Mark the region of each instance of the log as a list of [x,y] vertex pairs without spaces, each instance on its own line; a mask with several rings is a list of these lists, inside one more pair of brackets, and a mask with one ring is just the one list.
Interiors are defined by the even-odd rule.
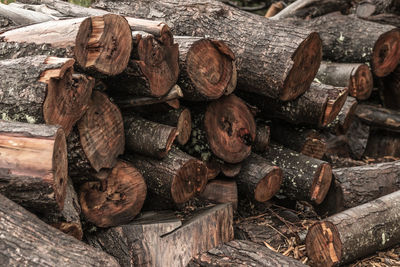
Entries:
[[242,166],[242,163],[232,164],[227,163],[224,162],[220,163],[221,171],[221,172],[225,177],[229,177],[232,178],[237,176],[241,170]]
[[335,87],[328,85],[316,83],[312,83],[310,89],[297,99],[292,101],[284,102],[274,99],[266,97],[261,97],[256,94],[245,92],[240,92],[239,95],[251,104],[257,106],[261,111],[261,116],[269,118],[279,118],[293,124],[306,124],[320,127],[324,127],[334,120],[344,104],[348,93],[347,88]]
[[65,131],[67,136],[70,132],[74,124],[81,118],[87,108],[92,89],[94,85],[94,80],[83,75],[73,75],[73,68],[74,60],[69,58],[63,58],[49,57],[43,55],[0,61],[0,67],[2,71],[0,74],[0,88],[4,88],[0,95],[0,105],[1,119],[33,123],[41,123],[61,125]]
[[338,13],[332,13],[317,18],[310,21],[298,20],[292,20],[294,26],[308,27],[316,31],[320,34],[323,44],[323,51],[324,59],[335,62],[348,63],[360,62],[358,63],[369,63],[374,74],[379,77],[383,77],[391,73],[399,63],[400,57],[399,46],[400,48],[400,30],[395,27],[376,23],[359,19],[354,15],[345,16]]
[[19,266],[23,265],[36,266],[60,266],[64,265],[77,266],[119,266],[118,262],[111,256],[71,237],[46,224],[35,216],[0,194],[0,216],[1,220],[0,229],[0,236],[1,234],[0,244],[2,248],[0,256],[2,265],[9,266]]
[[373,129],[370,133],[368,139],[365,150],[364,155],[368,157],[377,158],[391,157],[400,158],[400,137],[398,132],[393,132],[385,130]]
[[205,162],[207,169],[207,179],[208,181],[213,179],[217,177],[221,172],[221,165],[219,161],[214,158],[213,158],[209,161]]
[[226,92],[232,78],[235,74],[232,72],[235,70],[234,65],[235,56],[229,47],[223,41],[203,38],[199,37],[181,36],[173,36],[179,47],[179,68],[181,70],[178,83],[183,90],[185,100],[196,101],[209,100],[218,99]]
[[269,150],[262,154],[262,155],[268,162],[281,168],[283,172],[283,180],[281,188],[284,194],[291,199],[310,201],[314,203],[319,204],[323,201],[329,189],[330,183],[331,185],[332,173],[331,166],[326,162],[300,154],[296,152],[277,145],[270,145]]
[[[83,70],[95,75],[115,75],[121,73],[127,66],[131,50],[132,39],[130,27],[126,20],[122,17],[114,14],[105,14],[107,15],[88,18],[82,18],[44,22],[8,31],[0,34],[0,38],[4,52],[2,58],[10,58],[47,53],[54,56],[53,51],[55,50],[64,56],[74,57],[79,65]],[[29,43],[29,45],[21,47],[20,43]],[[42,46],[46,44],[51,46]]]
[[368,65],[360,63],[344,63],[322,62],[318,71],[316,78],[322,83],[331,85],[335,86],[346,87],[349,89],[349,95],[359,100],[365,100],[369,98],[372,92],[373,86],[373,77]]
[[82,212],[87,220],[100,227],[106,227],[115,226],[128,223],[140,212],[145,201],[147,192],[146,183],[142,176],[134,166],[127,162],[119,160],[106,179],[106,184],[105,189],[99,181],[86,183],[81,186],[79,199],[82,207]]
[[265,14],[265,16],[263,17],[270,18],[272,17],[281,11],[284,7],[284,2],[280,1],[278,2],[276,2],[272,3]]
[[0,193],[9,198],[33,212],[44,214],[62,210],[64,205],[68,175],[67,151],[64,130],[58,126],[27,124],[28,123],[10,122],[0,120]]
[[279,190],[281,186],[283,179],[283,175],[282,171],[279,167],[272,165],[266,160],[262,157],[256,154],[252,153],[242,164],[242,168],[236,179],[238,187],[239,193],[246,196],[259,202],[265,202],[271,199]]
[[369,17],[369,16],[378,14],[387,13],[392,13],[400,15],[400,5],[397,1],[393,0],[365,0],[358,3],[356,11],[357,16],[361,18]]
[[[321,57],[321,43],[317,33],[299,28],[290,27],[287,23],[269,21],[262,17],[223,4],[218,1],[203,0],[199,1],[170,0],[166,1],[148,1],[143,0],[118,3],[111,1],[97,1],[92,7],[104,9],[108,11],[145,19],[159,19],[164,20],[170,25],[174,25],[174,35],[187,35],[208,36],[212,38],[224,40],[234,53],[237,60],[238,86],[246,90],[252,90],[260,94],[285,101],[294,99],[308,89],[318,69]],[[173,4],[174,8],[170,8]]]
[[378,84],[380,95],[383,105],[387,108],[396,110],[400,110],[400,66],[398,66],[392,73],[385,77],[379,79]]
[[253,151],[259,152],[263,152],[267,150],[270,140],[270,126],[263,123],[257,123],[256,128],[256,134],[255,139],[252,146]]
[[232,203],[233,209],[236,210],[238,205],[238,194],[237,185],[235,181],[227,180],[213,180],[208,182],[204,190],[200,195],[200,198],[216,203],[220,204],[227,203]]
[[133,153],[137,153],[154,158],[161,159],[165,157],[169,151],[178,133],[176,127],[174,127],[146,120],[136,115],[129,115],[124,117],[124,122],[126,145],[128,150]]
[[332,266],[349,262],[387,248],[398,243],[400,238],[399,223],[398,217],[400,213],[400,191],[395,192],[359,206],[347,210],[327,218],[324,221],[315,223],[308,231],[306,239],[306,248],[308,256],[316,266]]
[[38,12],[27,10],[13,6],[0,3],[0,16],[4,17],[14,22],[15,24],[20,25],[26,25],[38,23],[52,20],[56,19],[54,17]]
[[138,220],[128,224],[103,230],[88,238],[90,243],[96,247],[101,248],[115,257],[122,266],[186,266],[193,256],[206,251],[223,243],[233,239],[233,212],[231,204],[221,204],[203,211],[198,211],[192,218],[182,224],[179,220],[175,219],[169,215],[155,213],[151,216],[146,216],[142,221]]
[[186,202],[192,198],[198,193],[203,191],[207,182],[207,166],[202,162],[175,148],[172,148],[165,158],[159,161],[154,159],[138,155],[130,156],[127,158],[142,174],[146,182],[148,189],[148,196],[149,204],[155,210],[165,207],[169,208],[175,204],[181,204]]
[[125,140],[122,116],[118,108],[110,101],[106,95],[98,91],[94,91],[91,98],[87,111],[78,123],[77,128],[68,140],[68,151],[69,173],[75,184],[79,183],[86,178],[93,176],[93,174],[105,168],[113,168],[116,163],[117,156],[124,153]]
[[387,130],[393,132],[400,132],[400,112],[398,111],[377,107],[377,106],[362,104],[363,105],[358,105],[355,114],[362,122],[371,126],[372,127]]
[[197,256],[189,263],[188,267],[207,266],[289,266],[293,267],[297,266],[301,267],[306,265],[294,259],[273,251],[261,245],[248,241],[234,240],[216,248],[212,249],[207,252]]
[[345,135],[353,121],[354,116],[358,103],[356,99],[350,96],[348,96],[342,108],[337,116],[327,127],[331,133],[338,135],[343,134]]

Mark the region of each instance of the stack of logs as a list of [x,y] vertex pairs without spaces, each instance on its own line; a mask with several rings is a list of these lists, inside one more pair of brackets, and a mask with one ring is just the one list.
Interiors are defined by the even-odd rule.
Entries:
[[[317,266],[330,266],[351,261],[400,242],[399,216],[400,212],[400,161],[367,165],[362,159],[400,156],[400,76],[400,30],[394,26],[378,23],[378,0],[359,3],[356,16],[328,12],[345,10],[326,5],[313,15],[296,2],[269,19],[242,11],[213,0],[189,1],[97,1],[92,8],[84,8],[57,0],[44,0],[42,5],[26,1],[0,6],[0,228],[0,247],[5,247],[0,262],[6,264],[63,264],[101,266],[133,265],[176,266],[217,264],[305,265],[249,241],[233,240],[233,214],[240,200],[265,203],[277,195],[291,200],[311,202],[326,219],[313,225],[307,234],[306,245],[309,259]],[[182,210],[193,204],[199,209],[183,221],[167,210]],[[390,9],[394,14],[400,9],[394,5]],[[86,241],[96,249],[81,242],[84,235]],[[73,237],[60,234],[55,228]]]

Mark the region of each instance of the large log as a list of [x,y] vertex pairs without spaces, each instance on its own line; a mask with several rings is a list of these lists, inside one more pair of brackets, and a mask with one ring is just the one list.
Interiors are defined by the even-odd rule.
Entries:
[[111,256],[73,238],[46,224],[35,216],[0,194],[0,234],[2,237],[0,240],[0,245],[2,249],[0,253],[0,261],[3,266],[63,266],[67,265],[72,266],[96,266],[100,267],[107,266],[119,266],[118,262]]
[[176,35],[187,35],[208,36],[212,38],[224,40],[234,53],[237,59],[238,86],[246,90],[252,90],[257,93],[285,101],[293,99],[305,92],[309,87],[318,69],[321,58],[321,44],[319,36],[315,32],[296,27],[291,27],[285,22],[274,22],[257,15],[242,11],[213,0],[191,1],[178,0],[158,1],[141,0],[141,1],[118,2],[112,1],[98,1],[91,6],[126,15],[140,18],[164,20],[172,26]]
[[400,132],[400,112],[398,111],[382,108],[376,106],[364,104],[362,105],[358,105],[355,114],[362,122],[369,125],[374,128],[382,129],[393,132]]
[[147,216],[141,220],[134,221],[129,224],[111,228],[97,233],[93,236],[89,236],[89,242],[96,247],[101,248],[115,257],[119,262],[123,266],[186,266],[194,255],[199,254],[233,239],[233,212],[231,204],[221,204],[203,211],[199,211],[190,219],[181,226],[181,222],[170,215],[156,213],[151,216]]
[[67,151],[64,131],[59,126],[41,125],[13,122],[8,122],[0,120],[0,193],[11,199],[21,205],[34,212],[45,214],[62,210],[64,205],[68,175]]
[[57,124],[62,126],[67,136],[70,132],[74,124],[81,118],[87,108],[94,83],[93,79],[87,77],[83,75],[73,75],[73,69],[74,59],[49,57],[43,55],[0,61],[0,67],[2,70],[0,74],[0,87],[2,90],[0,93],[0,107],[1,119],[35,123]]
[[306,239],[306,244],[307,254],[315,266],[333,266],[350,262],[373,253],[379,250],[383,250],[398,243],[400,239],[399,215],[400,213],[400,190],[362,205],[347,210],[327,218],[321,222],[317,222],[309,229]]

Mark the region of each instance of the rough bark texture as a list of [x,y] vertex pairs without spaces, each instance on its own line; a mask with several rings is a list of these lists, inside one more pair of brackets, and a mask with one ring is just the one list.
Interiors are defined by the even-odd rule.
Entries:
[[313,262],[315,266],[332,266],[339,263],[343,264],[387,248],[398,243],[400,239],[400,228],[399,224],[400,210],[400,190],[362,205],[347,210],[327,218],[323,221],[315,224],[309,229],[306,240],[306,244],[307,254]]
[[362,19],[377,23],[391,25],[399,28],[400,26],[400,15],[398,15],[387,13],[383,13],[385,14],[381,14],[367,17],[363,18]]
[[316,77],[322,83],[331,85],[335,86],[348,87],[349,91],[349,95],[359,100],[364,100],[369,98],[372,92],[373,86],[373,77],[368,65],[359,63],[342,63],[322,62],[317,74]]
[[251,198],[259,202],[264,202],[270,200],[279,190],[281,186],[283,178],[282,171],[279,167],[272,165],[266,160],[262,157],[256,154],[252,153],[245,161],[243,161],[241,170],[236,179],[238,186],[239,193]]
[[358,103],[356,99],[352,97],[348,96],[343,106],[338,115],[327,127],[331,133],[338,135],[341,134],[345,134],[348,130],[353,120],[355,111],[357,107]]
[[396,157],[396,158],[400,157],[400,138],[399,133],[390,132],[385,130],[374,129],[369,133],[368,141],[366,146],[364,155],[370,157],[376,158],[391,157]]
[[378,84],[380,91],[380,96],[384,106],[387,108],[391,109],[400,110],[400,66],[398,66],[392,73],[387,76],[380,79],[379,78]]
[[119,266],[118,262],[112,257],[105,253],[83,243],[70,236],[66,235],[41,221],[35,216],[0,194],[0,233],[2,237],[0,240],[0,245],[2,248],[0,252],[0,263],[4,266],[61,266],[65,265],[74,266]]
[[42,13],[29,10],[27,10],[10,5],[7,5],[0,3],[0,16],[4,17],[10,20],[16,24],[19,25],[26,25],[38,23],[47,21],[52,20],[54,20],[54,18],[48,15]]
[[195,257],[188,265],[190,267],[205,266],[203,267],[214,266],[281,266],[292,267],[298,266],[304,267],[307,266],[294,259],[284,256],[281,254],[273,251],[261,245],[248,241],[235,240],[218,247],[217,247]]
[[321,203],[324,199],[329,189],[331,183],[332,175],[331,166],[326,162],[306,156],[280,146],[275,145],[271,145],[268,150],[261,155],[274,165],[279,166],[283,172],[283,180],[282,187],[283,193],[291,199],[312,201],[317,204]]
[[256,134],[255,139],[252,146],[253,151],[259,152],[261,153],[267,150],[270,140],[270,126],[263,123],[257,123],[256,128]]
[[368,17],[372,15],[375,15],[385,13],[392,13],[400,15],[400,3],[397,2],[399,1],[393,0],[363,0],[358,4],[356,12],[357,16],[363,18]]
[[369,125],[372,127],[382,129],[393,132],[400,132],[400,112],[398,111],[382,108],[376,106],[368,105],[358,105],[355,113],[358,118],[364,123]]
[[233,209],[236,210],[238,203],[238,194],[237,185],[235,181],[225,180],[213,180],[208,182],[204,190],[201,194],[200,197],[203,199],[210,201],[214,203],[232,203]]
[[67,174],[67,151],[64,131],[58,126],[41,125],[13,122],[8,122],[0,120],[0,193],[11,199],[19,204],[36,213],[47,214],[58,211],[63,209],[66,192]]
[[181,222],[168,216],[164,216],[156,214],[141,222],[140,220],[124,225],[108,229],[98,233],[95,236],[89,237],[89,242],[95,246],[103,249],[118,259],[122,266],[186,266],[193,256],[206,251],[233,239],[233,212],[231,204],[221,204],[214,207],[198,212],[190,219],[181,226]]
[[290,27],[284,22],[271,22],[260,16],[235,9],[217,1],[204,0],[200,1],[185,1],[181,0],[157,1],[143,0],[141,1],[99,1],[93,4],[93,7],[101,8],[114,12],[140,18],[165,20],[174,30],[174,34],[181,35],[193,35],[202,36],[207,35],[213,38],[224,40],[234,53],[237,59],[238,85],[247,90],[253,90],[258,93],[283,100],[292,100],[307,90],[317,71],[321,57],[321,43],[317,33],[296,27]]

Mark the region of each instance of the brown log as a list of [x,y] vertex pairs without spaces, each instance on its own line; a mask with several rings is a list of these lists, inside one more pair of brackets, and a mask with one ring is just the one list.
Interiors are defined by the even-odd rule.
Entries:
[[325,62],[321,62],[321,64],[316,77],[322,83],[331,85],[336,86],[347,87],[349,90],[349,95],[359,100],[364,100],[369,98],[372,92],[373,86],[373,77],[368,65],[359,63],[341,63]]
[[115,257],[119,262],[123,266],[186,266],[192,257],[233,239],[233,212],[231,204],[221,204],[214,207],[198,212],[190,219],[181,226],[181,222],[170,215],[160,214],[156,213],[151,216],[147,216],[141,220],[135,220],[129,224],[111,228],[97,233],[93,236],[89,236],[89,242],[96,247],[101,248]]
[[242,92],[238,94],[251,104],[257,106],[262,112],[262,116],[272,118],[279,118],[287,121],[293,124],[307,124],[320,127],[324,127],[334,120],[344,104],[348,93],[347,88],[335,87],[328,85],[316,83],[312,83],[310,89],[301,96],[295,100],[286,102],[279,101],[275,99],[260,96],[252,93]]
[[210,100],[219,98],[226,92],[231,80],[234,75],[234,64],[235,56],[229,47],[222,41],[198,37],[182,36],[173,36],[179,47],[179,66],[181,70],[178,83],[182,88],[184,95],[184,99],[194,101]]
[[294,259],[273,251],[261,245],[248,241],[234,240],[216,248],[212,249],[207,252],[197,256],[189,263],[188,267],[207,266],[276,266],[305,267],[306,265]]
[[331,133],[338,135],[342,134],[346,134],[351,124],[352,124],[356,108],[358,103],[356,99],[350,96],[348,96],[342,108],[337,116],[327,127]]
[[115,267],[119,266],[118,262],[111,256],[94,248],[67,235],[48,225],[15,203],[0,195],[0,215],[2,222],[0,225],[0,236],[1,234],[0,244],[2,248],[0,255],[1,259],[1,264],[5,266],[19,266],[23,265],[32,266],[61,266],[65,265],[76,266],[95,266],[102,267],[104,266]]
[[398,66],[392,73],[387,76],[380,79],[379,80],[378,84],[380,92],[380,97],[385,107],[391,109],[400,110],[400,66]]
[[259,202],[265,202],[271,199],[279,190],[281,186],[283,179],[283,175],[282,171],[279,167],[272,165],[266,160],[262,157],[252,153],[244,162],[243,160],[242,168],[236,179],[238,186],[239,193],[251,198]]
[[80,200],[82,212],[87,220],[100,227],[106,227],[115,226],[128,223],[140,212],[146,198],[147,191],[146,184],[142,176],[136,168],[127,162],[119,160],[106,179],[105,188],[103,187],[101,182],[89,182],[82,185],[80,189]]
[[400,136],[398,132],[395,133],[390,131],[382,130],[378,129],[374,129],[370,132],[365,150],[364,156],[375,158],[393,157],[398,158],[400,157]]
[[382,129],[393,132],[400,132],[400,112],[398,111],[382,108],[376,106],[363,104],[364,105],[358,105],[355,114],[362,122],[371,126],[372,127]]
[[283,172],[283,182],[281,187],[285,195],[291,199],[311,201],[319,205],[324,199],[329,189],[330,183],[331,185],[332,173],[331,166],[326,162],[300,154],[296,152],[277,145],[270,145],[269,150],[261,155],[271,163],[271,164],[279,166]]
[[8,122],[0,120],[0,193],[28,209],[38,213],[46,214],[63,209],[66,192],[66,187],[68,176],[67,154],[65,136],[63,129],[58,126],[43,125],[39,125],[15,122]]
[[213,180],[208,182],[203,192],[201,193],[200,198],[219,204],[224,203],[232,203],[233,209],[236,210],[238,203],[238,196],[237,185],[235,181],[225,180]]
[[220,174],[221,170],[221,165],[219,161],[214,158],[213,157],[210,161],[206,162],[205,162],[207,169],[207,180],[211,180],[215,178]]
[[80,182],[84,178],[90,176],[104,168],[113,168],[116,163],[116,158],[124,152],[125,140],[122,116],[118,108],[110,101],[106,95],[95,90],[92,95],[88,110],[78,123],[77,130],[72,134],[68,140],[68,149],[69,173],[74,182]]
[[400,15],[400,4],[395,0],[364,0],[359,3],[358,3],[356,11],[357,16],[361,18],[369,17],[369,16],[378,14],[387,13],[392,13]]
[[128,157],[129,161],[142,173],[146,182],[148,189],[148,196],[149,204],[155,210],[159,210],[165,207],[170,207],[175,204],[181,204],[186,202],[198,193],[203,191],[207,182],[207,168],[204,163],[173,147],[164,159],[160,161],[142,156],[136,155]]
[[256,136],[252,146],[253,151],[259,152],[263,152],[267,150],[270,140],[270,126],[263,123],[257,123],[256,128]]
[[275,2],[271,4],[266,13],[264,17],[268,18],[272,17],[281,11],[284,7],[284,2],[280,1],[279,2]]
[[165,157],[169,151],[177,135],[178,135],[177,128],[143,119],[139,116],[135,115],[128,115],[124,117],[124,123],[126,143],[126,147],[130,152],[137,153],[154,158],[161,159]]
[[[299,28],[293,28],[285,22],[273,22],[257,15],[235,9],[217,1],[202,0],[201,2],[195,1],[172,0],[166,1],[143,1],[117,3],[112,1],[98,1],[91,6],[114,12],[140,18],[165,20],[169,25],[174,25],[174,35],[187,35],[208,36],[212,38],[224,40],[234,53],[237,59],[238,84],[240,88],[285,101],[294,99],[308,89],[318,69],[321,57],[321,43],[317,33]],[[265,51],[274,51],[270,53]]]
[[32,56],[23,58],[0,61],[0,67],[2,70],[0,74],[0,88],[4,88],[0,95],[0,107],[1,119],[8,120],[13,120],[32,123],[36,123],[57,124],[62,126],[67,136],[70,132],[74,124],[79,120],[86,111],[88,103],[94,84],[94,80],[83,75],[73,75],[73,68],[74,60],[69,58],[61,58],[42,56]]
[[306,239],[306,244],[307,254],[315,266],[334,266],[338,264],[343,264],[387,248],[398,243],[400,239],[399,215],[400,213],[400,191],[395,192],[359,206],[347,210],[327,218],[324,221],[315,223],[309,230]]

